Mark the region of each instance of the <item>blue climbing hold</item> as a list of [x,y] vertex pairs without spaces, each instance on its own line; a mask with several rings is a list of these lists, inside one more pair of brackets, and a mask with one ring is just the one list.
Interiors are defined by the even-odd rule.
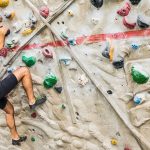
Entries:
[[142,103],[142,99],[139,97],[135,96],[134,99],[134,103],[138,105]]
[[137,50],[139,47],[139,45],[135,43],[132,43],[131,47],[132,45],[132,49]]
[[68,39],[69,45],[75,46],[76,44],[76,40],[74,39]]

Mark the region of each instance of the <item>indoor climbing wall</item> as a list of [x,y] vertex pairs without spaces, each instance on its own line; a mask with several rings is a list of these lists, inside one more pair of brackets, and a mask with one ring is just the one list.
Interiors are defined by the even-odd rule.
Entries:
[[[150,22],[150,2],[145,0],[108,0],[104,1],[100,0],[78,0],[74,1],[68,0],[28,0],[20,1],[10,0],[9,6],[0,8],[0,15],[3,17],[2,24],[10,29],[10,33],[5,40],[5,57],[1,57],[1,77],[4,72],[10,73],[20,66],[28,66],[31,72],[34,87],[34,91],[36,98],[46,94],[47,102],[33,111],[29,110],[28,99],[20,83],[9,95],[10,102],[14,105],[16,122],[19,133],[28,137],[27,141],[19,147],[12,146],[9,131],[5,121],[5,115],[1,110],[0,129],[0,150],[13,149],[28,150],[32,149],[39,150],[128,150],[147,150],[150,148],[149,139],[149,120],[150,116],[149,105],[149,76],[150,72],[149,65],[149,38],[150,32],[149,28]],[[44,20],[50,22],[51,26],[45,25]]]

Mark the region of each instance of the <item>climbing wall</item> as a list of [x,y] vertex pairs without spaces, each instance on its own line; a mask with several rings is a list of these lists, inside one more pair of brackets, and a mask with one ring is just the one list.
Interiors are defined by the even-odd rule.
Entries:
[[[40,29],[44,24],[36,12],[24,1],[15,1],[11,0],[8,7],[0,9],[0,14],[3,18],[3,24],[9,27],[11,32],[7,37],[5,41],[5,47],[9,48],[8,54],[6,58],[1,57],[1,71],[7,69],[7,73],[13,70],[20,66],[29,66],[32,76],[35,96],[38,97],[42,95],[47,95],[47,102],[33,111],[29,110],[28,100],[21,84],[18,85],[9,95],[9,100],[14,106],[17,129],[21,135],[27,135],[28,139],[19,147],[12,146],[9,131],[5,121],[5,114],[1,110],[0,131],[0,137],[1,149],[15,149],[28,150],[32,149],[39,150],[107,150],[148,150],[149,148],[149,106],[149,74],[149,28],[142,27],[136,22],[139,16],[145,19],[141,20],[148,26],[150,17],[149,10],[150,2],[145,0],[136,6],[127,1],[116,0],[112,1],[108,0],[104,1],[103,6],[97,9],[89,0],[77,0],[58,17],[51,22],[51,26],[61,38],[70,47],[73,54],[67,51],[66,46],[47,28],[41,31]],[[36,0],[31,3],[41,12],[44,5],[44,16],[48,21],[56,13],[61,10],[63,6],[68,1],[58,0]],[[22,52],[12,64],[7,68],[3,66],[8,63],[17,50]],[[42,86],[46,76],[51,79],[53,76],[52,88],[48,85]],[[11,19],[5,17],[7,11],[11,12],[15,11],[15,17]],[[134,74],[133,67],[135,67],[135,71],[142,77],[134,80],[133,79]],[[19,32],[15,33],[15,31],[21,23]],[[14,37],[18,39],[15,43],[11,42]],[[137,83],[143,78],[141,85]],[[33,63],[28,63],[29,58]],[[26,46],[22,46],[29,41]],[[22,62],[23,55],[25,59]],[[49,15],[47,9],[49,7]]]

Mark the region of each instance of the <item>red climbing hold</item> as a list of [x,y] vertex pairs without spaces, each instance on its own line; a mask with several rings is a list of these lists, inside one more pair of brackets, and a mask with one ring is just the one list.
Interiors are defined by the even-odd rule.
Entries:
[[5,57],[7,56],[8,49],[6,48],[2,48],[0,51],[0,56]]
[[41,16],[44,16],[42,17],[47,18],[49,14],[49,8],[47,6],[43,6],[40,8],[40,12]]
[[126,27],[130,29],[134,29],[136,25],[136,23],[131,23],[127,22],[126,17],[123,18],[123,23]]
[[129,13],[131,9],[131,7],[129,3],[127,2],[124,7],[118,10],[117,13],[121,16],[127,16]]
[[53,54],[52,51],[46,48],[47,49],[43,49],[42,51],[43,55],[47,58],[53,58]]
[[37,116],[36,112],[33,112],[31,115],[32,118],[36,118]]

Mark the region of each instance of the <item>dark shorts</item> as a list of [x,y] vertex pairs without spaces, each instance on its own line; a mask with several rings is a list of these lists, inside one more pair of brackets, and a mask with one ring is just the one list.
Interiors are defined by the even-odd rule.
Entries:
[[9,74],[8,76],[1,81],[0,82],[0,109],[4,109],[7,103],[7,94],[13,90],[18,83],[17,79],[14,74]]

